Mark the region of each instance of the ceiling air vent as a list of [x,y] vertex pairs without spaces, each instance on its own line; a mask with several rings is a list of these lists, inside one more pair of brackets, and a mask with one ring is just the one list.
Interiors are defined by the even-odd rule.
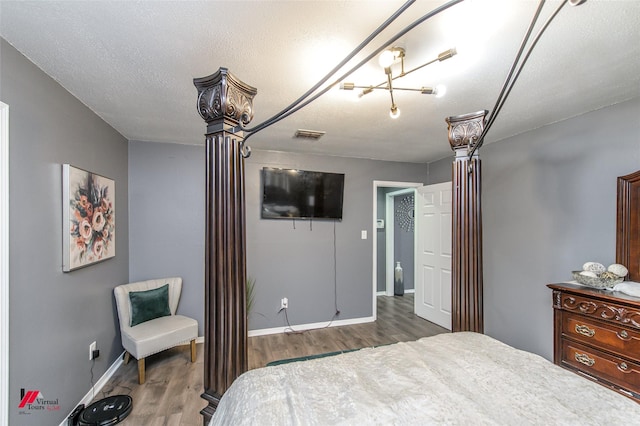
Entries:
[[298,129],[295,133],[294,135],[294,139],[303,139],[309,141],[316,141],[320,139],[326,132],[324,131],[306,130],[302,129]]

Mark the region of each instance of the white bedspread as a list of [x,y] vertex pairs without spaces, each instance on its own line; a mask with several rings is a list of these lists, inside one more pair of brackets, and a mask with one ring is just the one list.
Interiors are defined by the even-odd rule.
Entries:
[[485,335],[465,332],[439,335],[412,342],[361,350],[330,357],[252,370],[239,377],[223,396],[210,425],[479,425],[496,424],[503,425],[566,425],[640,424],[640,404],[562,368],[537,355],[515,349]]

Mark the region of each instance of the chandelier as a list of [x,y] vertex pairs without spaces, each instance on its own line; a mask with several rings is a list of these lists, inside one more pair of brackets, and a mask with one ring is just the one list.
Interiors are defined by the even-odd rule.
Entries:
[[[401,78],[430,64],[443,61],[452,57],[457,53],[455,48],[449,49],[441,53],[435,58],[405,72],[404,59],[406,55],[405,49],[401,47],[392,47],[383,51],[379,57],[379,64],[383,68],[386,75],[386,80],[376,85],[370,85],[366,86],[348,82],[344,82],[340,84],[340,89],[345,90],[363,89],[359,96],[361,97],[370,93],[377,89],[388,90],[391,99],[390,118],[399,118],[400,110],[394,100],[393,90],[412,91],[420,92],[422,94],[430,94],[441,98],[446,92],[446,88],[443,84],[432,87],[408,88],[402,87],[393,87],[393,80]],[[392,66],[396,64],[400,64],[400,71],[397,75],[393,76]]]

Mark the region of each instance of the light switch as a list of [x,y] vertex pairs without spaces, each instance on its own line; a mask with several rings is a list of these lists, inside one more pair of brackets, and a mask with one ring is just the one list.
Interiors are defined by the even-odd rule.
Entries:
[[361,239],[366,240],[367,238],[367,230],[362,230],[361,233]]

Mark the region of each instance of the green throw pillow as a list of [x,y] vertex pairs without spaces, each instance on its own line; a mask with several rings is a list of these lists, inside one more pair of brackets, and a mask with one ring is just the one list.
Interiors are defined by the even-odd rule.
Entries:
[[131,327],[136,325],[159,317],[172,315],[169,308],[169,300],[168,296],[169,284],[163,286],[152,290],[133,292],[129,292],[129,296],[131,307]]

